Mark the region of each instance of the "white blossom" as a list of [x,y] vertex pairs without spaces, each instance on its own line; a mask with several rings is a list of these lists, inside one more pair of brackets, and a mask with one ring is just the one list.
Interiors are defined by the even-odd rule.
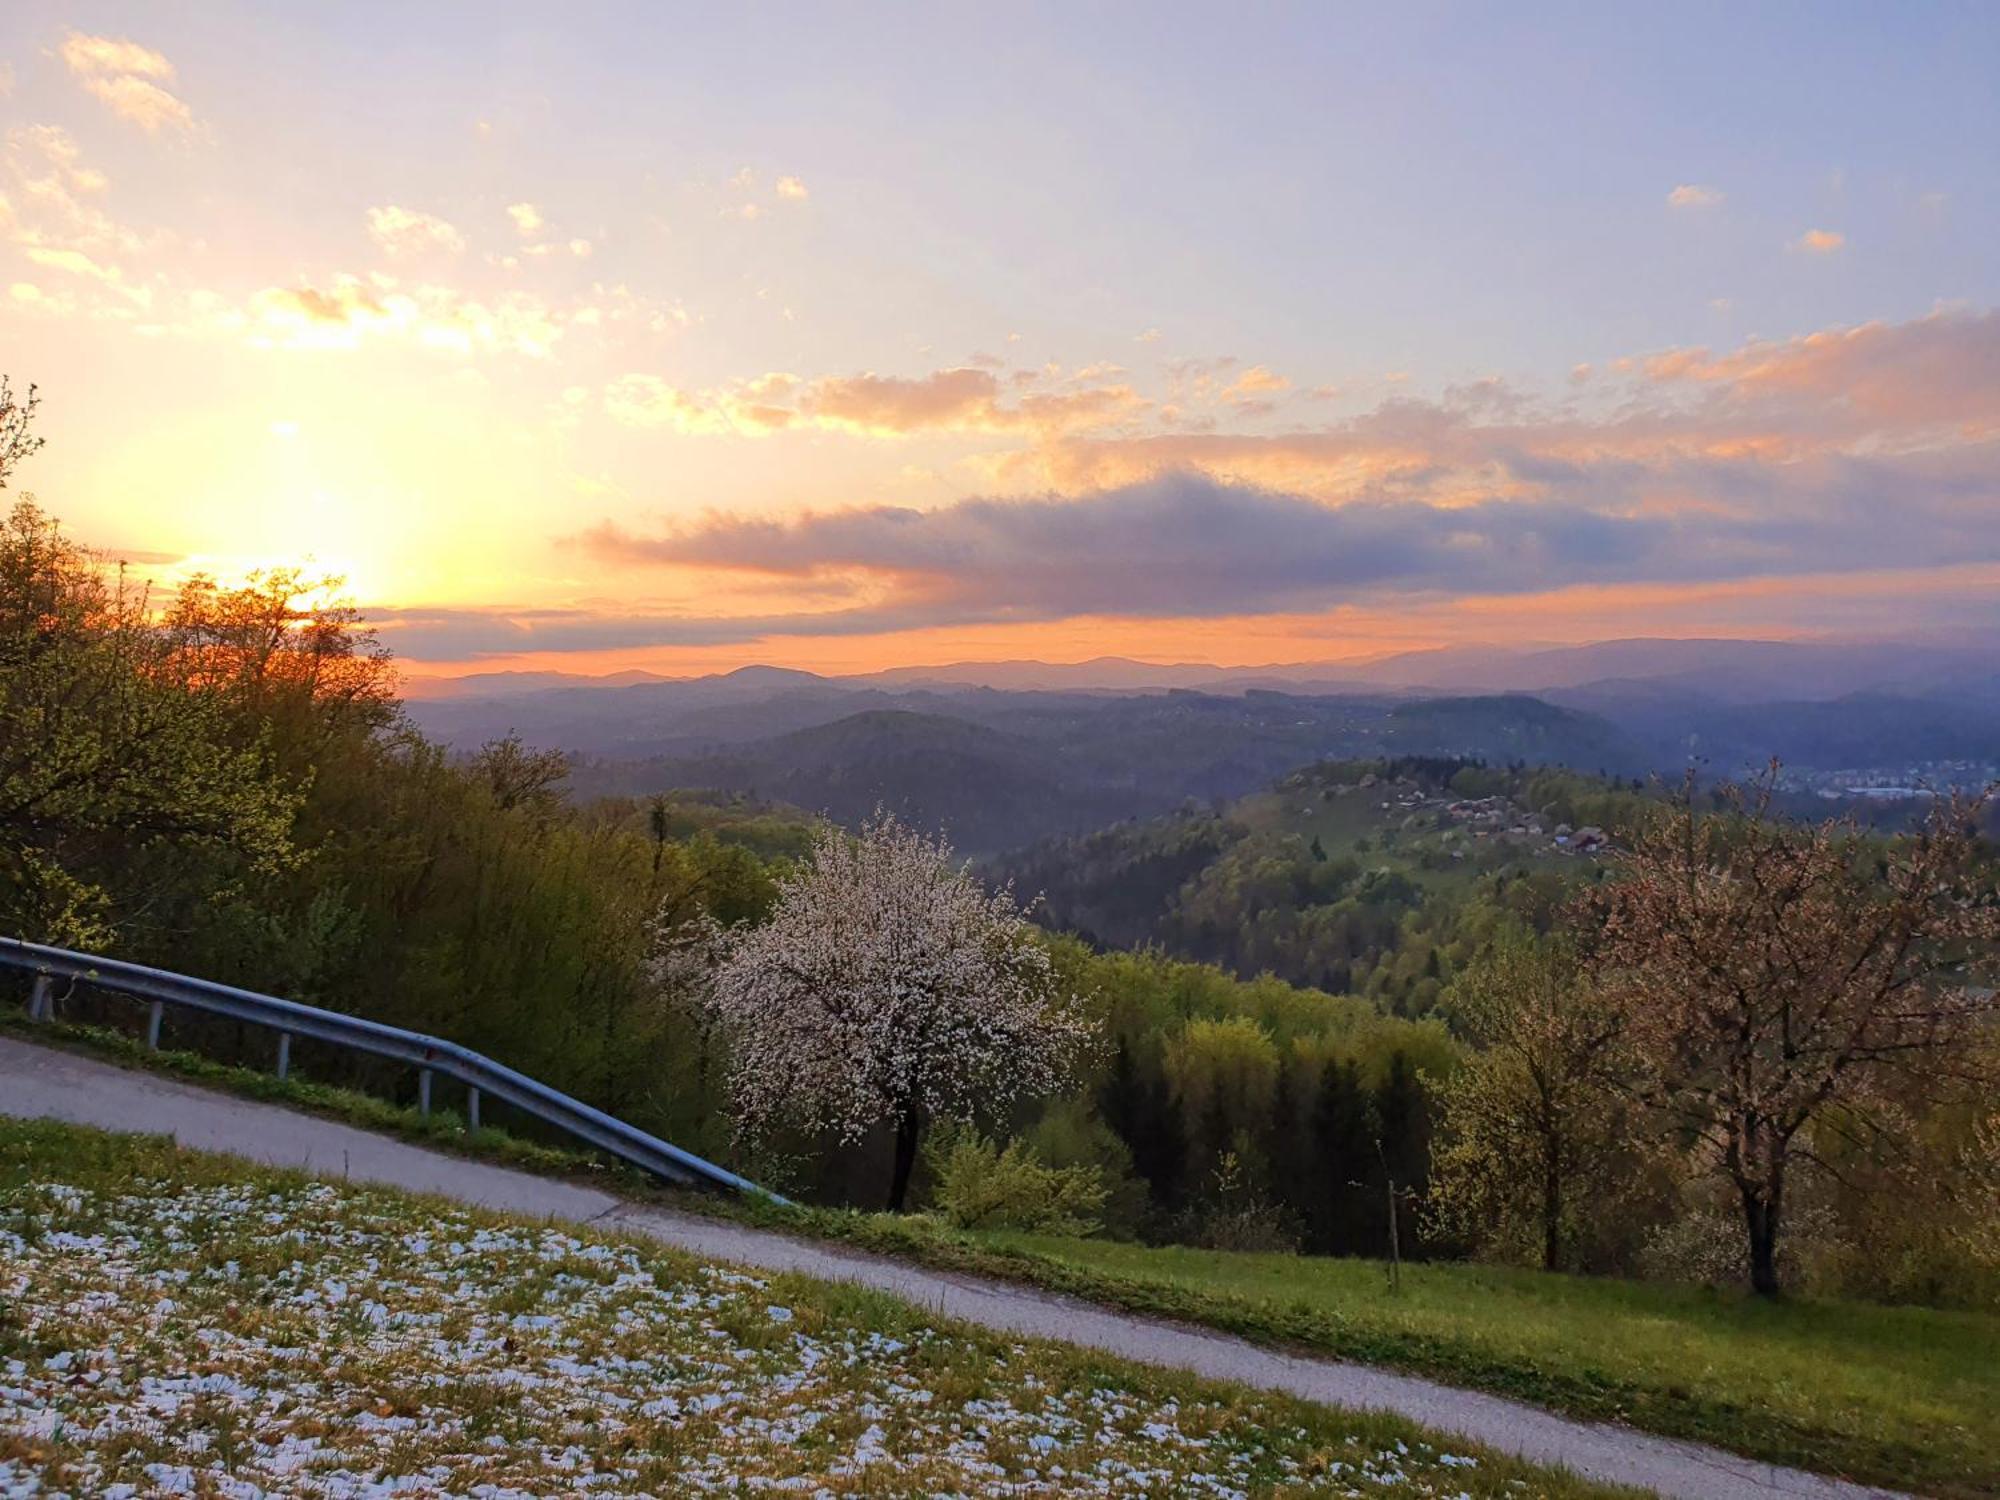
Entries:
[[732,1043],[732,1090],[740,1121],[753,1130],[779,1119],[856,1141],[875,1124],[967,1117],[975,1107],[1058,1090],[1093,1029],[1077,996],[1066,992],[1009,889],[988,894],[948,845],[879,812],[853,839],[828,829],[781,891],[770,921],[734,935],[710,1000]]

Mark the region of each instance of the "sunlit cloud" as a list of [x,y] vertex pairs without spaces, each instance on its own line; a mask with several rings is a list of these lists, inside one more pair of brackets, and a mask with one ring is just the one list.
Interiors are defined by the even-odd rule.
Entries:
[[606,387],[606,410],[616,419],[632,426],[667,427],[680,433],[761,436],[799,425],[873,438],[897,438],[926,433],[1054,435],[1111,425],[1144,409],[1146,403],[1129,385],[1118,383],[1063,390],[1027,390],[1014,396],[990,368],[968,365],[909,378],[868,374],[807,379],[775,371],[725,387],[696,391],[681,390],[650,374],[629,374]]
[[1668,205],[1677,209],[1698,209],[1719,206],[1724,200],[1724,195],[1720,190],[1702,184],[1684,183],[1673,188],[1667,196]]
[[501,353],[537,358],[546,356],[563,332],[561,316],[541,300],[519,292],[484,301],[435,284],[404,288],[390,278],[340,275],[325,284],[265,289],[250,300],[249,338],[261,346],[306,350],[352,350],[371,340],[395,339],[452,354]]
[[151,133],[163,130],[192,131],[195,117],[187,105],[163,85],[174,80],[174,68],[162,54],[127,39],[70,33],[59,52],[70,73],[90,92],[121,118]]
[[506,212],[520,235],[530,237],[540,233],[545,226],[545,218],[534,203],[522,201],[508,206]]
[[446,220],[431,214],[394,205],[371,207],[366,214],[369,235],[383,251],[392,256],[415,256],[431,253],[454,255],[463,251],[465,244],[462,234]]
[[1245,370],[1222,391],[1221,397],[1243,415],[1259,415],[1268,413],[1276,407],[1273,398],[1291,389],[1291,381],[1262,365],[1255,365]]
[[791,200],[804,200],[809,196],[808,189],[802,180],[797,176],[787,175],[777,179],[775,190],[779,197]]
[[1793,248],[1808,253],[1818,255],[1830,255],[1843,249],[1846,243],[1845,235],[1836,231],[1815,228],[1807,231],[1793,243]]

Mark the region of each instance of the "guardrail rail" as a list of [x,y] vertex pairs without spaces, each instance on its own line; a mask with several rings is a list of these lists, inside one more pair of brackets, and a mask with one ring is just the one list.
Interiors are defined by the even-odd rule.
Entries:
[[171,1005],[251,1023],[277,1032],[276,1074],[283,1079],[289,1072],[292,1037],[301,1036],[417,1068],[420,1112],[429,1116],[434,1074],[454,1080],[466,1088],[468,1129],[478,1130],[482,1097],[494,1098],[605,1153],[679,1186],[704,1186],[785,1203],[781,1196],[459,1044],[386,1024],[130,962],[0,937],[0,965],[32,975],[28,1017],[45,1023],[53,1018],[55,980],[63,978],[150,1002],[146,1044],[157,1050],[164,1008]]

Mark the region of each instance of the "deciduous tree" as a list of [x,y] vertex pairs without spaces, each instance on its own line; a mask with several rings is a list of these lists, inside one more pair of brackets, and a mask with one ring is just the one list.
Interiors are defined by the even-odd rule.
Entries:
[[926,1124],[1060,1088],[1091,1029],[1078,998],[1057,983],[1048,956],[1007,889],[989,894],[952,856],[951,847],[880,813],[853,838],[829,829],[783,885],[768,923],[736,934],[714,987],[712,1003],[732,1043],[732,1090],[740,1121],[752,1131],[780,1119],[855,1141],[880,1121],[891,1124],[897,1143],[888,1206],[901,1210]]
[[1771,805],[1775,774],[1750,791],[1731,790],[1721,812],[1703,812],[1690,790],[1639,836],[1618,878],[1586,896],[1585,924],[1598,930],[1592,967],[1618,1005],[1634,1063],[1637,1096],[1731,1184],[1742,1207],[1755,1291],[1779,1291],[1778,1250],[1793,1165],[1814,1162],[1813,1129],[1840,1129],[1864,1144],[1892,1147],[1907,1127],[1898,1104],[1973,1081],[1971,1031],[1996,1006],[1993,991],[1979,982],[2000,932],[1992,863],[1976,832],[1986,797],[1940,798],[1920,831],[1883,845],[1844,820],[1809,826],[1779,817]]
[[1577,1196],[1618,1143],[1617,1098],[1611,1086],[1617,1063],[1620,1018],[1591,989],[1568,942],[1515,928],[1507,932],[1454,985],[1450,996],[1460,1029],[1476,1049],[1440,1090],[1445,1143],[1433,1165],[1431,1208],[1445,1229],[1473,1240],[1503,1238],[1525,1230],[1537,1239],[1544,1268],[1561,1269]]

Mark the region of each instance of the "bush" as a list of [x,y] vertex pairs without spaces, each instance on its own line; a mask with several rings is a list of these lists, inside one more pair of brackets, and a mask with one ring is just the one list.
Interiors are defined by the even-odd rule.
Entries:
[[1073,1236],[1095,1234],[1106,1195],[1102,1172],[1094,1166],[1051,1167],[1038,1159],[1022,1141],[1011,1141],[1003,1148],[976,1132],[964,1130],[935,1138],[929,1153],[934,1184],[933,1207],[959,1229],[1009,1229]]
[[1300,1228],[1293,1213],[1263,1195],[1247,1177],[1236,1152],[1224,1152],[1218,1162],[1212,1187],[1212,1201],[1197,1213],[1190,1238],[1202,1248],[1253,1253],[1298,1253],[1301,1239]]
[[1131,1238],[1139,1232],[1149,1210],[1147,1185],[1135,1172],[1131,1150],[1114,1130],[1090,1113],[1088,1106],[1080,1099],[1057,1103],[1023,1137],[1033,1157],[1056,1169],[1079,1168],[1098,1171],[1106,1193],[1098,1215],[1104,1233],[1115,1238]]

